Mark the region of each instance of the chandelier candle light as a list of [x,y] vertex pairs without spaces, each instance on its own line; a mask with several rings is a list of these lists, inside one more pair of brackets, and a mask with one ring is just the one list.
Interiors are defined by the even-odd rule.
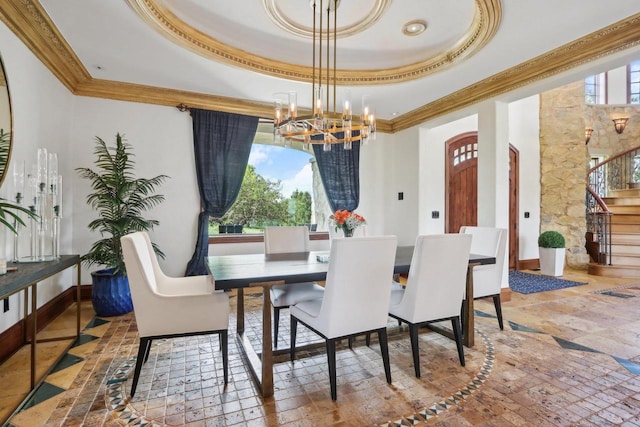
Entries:
[[[343,143],[346,150],[352,149],[352,142],[367,142],[369,138],[375,138],[376,124],[374,113],[366,97],[362,98],[362,110],[359,118],[353,114],[353,105],[350,98],[350,92],[345,90],[342,113],[336,113],[336,68],[337,10],[340,0],[311,0],[313,19],[313,43],[312,56],[313,60],[312,89],[312,114],[307,116],[298,116],[297,92],[280,93],[281,98],[275,100],[274,123],[274,138],[284,139],[285,144],[295,141],[305,144],[305,149],[310,144],[323,144],[324,151],[330,151],[332,144]],[[325,112],[322,93],[326,91],[326,109],[330,108],[331,87],[333,92],[333,112]],[[330,38],[333,31],[333,65],[330,64]],[[326,3],[326,28],[323,32],[323,14]],[[324,48],[326,52],[326,69],[323,69],[322,59]],[[333,18],[333,28],[331,28],[331,18]],[[316,57],[319,61],[316,68]]]

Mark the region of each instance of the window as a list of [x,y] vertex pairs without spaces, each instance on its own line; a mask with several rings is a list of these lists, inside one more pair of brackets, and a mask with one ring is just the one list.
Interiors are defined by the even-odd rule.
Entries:
[[314,157],[312,153],[292,148],[254,142],[240,192],[233,206],[223,218],[210,218],[209,235],[222,234],[261,234],[265,226],[274,225],[308,225],[311,231],[326,231],[326,221],[328,206],[321,184],[313,182],[319,179],[319,175],[314,172]]
[[585,103],[590,104],[606,104],[606,73],[599,74],[590,76],[585,79]]
[[629,64],[628,69],[628,104],[640,104],[640,61],[636,61]]

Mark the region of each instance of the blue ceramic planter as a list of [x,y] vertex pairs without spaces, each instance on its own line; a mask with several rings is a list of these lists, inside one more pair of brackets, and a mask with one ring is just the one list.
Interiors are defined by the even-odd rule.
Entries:
[[98,316],[107,317],[122,315],[131,312],[133,309],[128,279],[126,275],[112,275],[112,269],[106,269],[97,271],[91,273],[92,277],[92,302],[94,310]]

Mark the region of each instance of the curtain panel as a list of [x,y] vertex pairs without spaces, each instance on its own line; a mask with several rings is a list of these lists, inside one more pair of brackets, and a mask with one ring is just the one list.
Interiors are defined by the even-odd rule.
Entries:
[[[359,204],[359,172],[360,142],[353,142],[351,150],[345,150],[342,144],[333,144],[330,151],[323,151],[323,144],[312,144],[321,178],[332,211],[341,210],[355,211]],[[337,138],[342,138],[341,134],[337,134]]]
[[201,201],[201,211],[198,218],[198,230],[196,246],[193,255],[186,268],[186,276],[201,275],[208,274],[204,260],[208,254],[208,227],[209,217],[222,217],[235,202],[241,186],[258,123],[257,117],[198,109],[191,109],[197,182]]

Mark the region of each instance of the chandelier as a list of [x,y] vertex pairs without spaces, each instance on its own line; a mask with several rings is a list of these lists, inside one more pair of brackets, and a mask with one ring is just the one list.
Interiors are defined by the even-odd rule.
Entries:
[[[349,91],[345,89],[341,113],[336,112],[336,68],[337,10],[340,0],[326,0],[326,26],[323,32],[324,0],[310,0],[313,16],[312,81],[312,115],[298,116],[297,93],[292,91],[280,95],[274,102],[274,138],[284,139],[285,144],[296,142],[303,143],[307,148],[309,144],[323,144],[324,151],[330,151],[333,144],[343,144],[345,150],[351,149],[353,142],[367,142],[369,138],[375,139],[376,125],[375,117],[367,98],[363,96],[361,116],[354,115]],[[333,64],[330,63],[330,42],[331,32],[333,32]],[[330,100],[334,101],[332,111],[328,111],[331,105]],[[323,54],[325,54],[325,68],[323,68]],[[316,13],[318,6],[320,13]]]

